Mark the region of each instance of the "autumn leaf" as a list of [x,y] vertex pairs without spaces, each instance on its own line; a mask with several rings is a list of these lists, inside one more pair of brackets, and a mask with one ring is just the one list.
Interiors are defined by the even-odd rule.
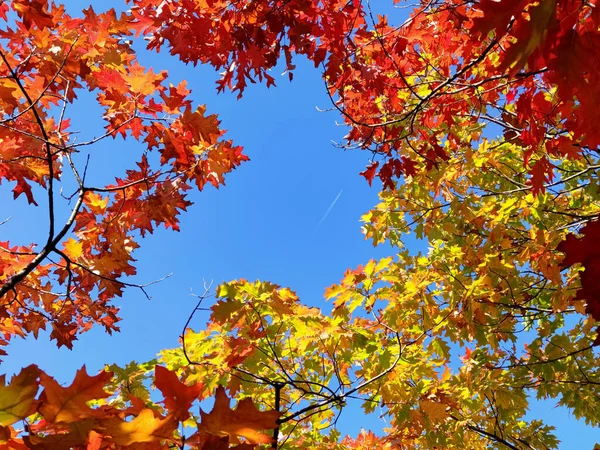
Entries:
[[379,165],[379,162],[375,161],[375,162],[370,163],[368,167],[363,172],[359,173],[366,179],[370,186],[372,185],[372,181],[376,173],[377,169]]
[[124,80],[130,88],[133,93],[144,95],[150,95],[156,92],[159,85],[166,76],[166,71],[157,75],[151,70],[145,72],[143,67],[136,63],[129,68],[128,73],[124,76]]
[[100,215],[104,214],[106,210],[109,201],[108,197],[104,197],[94,192],[86,192],[84,199],[85,203],[93,214]]
[[7,387],[5,384],[5,376],[0,377],[0,426],[5,427],[19,421],[24,419],[34,413],[37,405],[36,396],[39,386],[38,379],[41,373],[36,365],[31,365],[21,370],[19,374],[13,377]]
[[420,402],[420,407],[422,412],[433,422],[437,422],[445,420],[448,416],[447,405],[436,401],[425,399]]
[[545,183],[550,182],[553,177],[552,172],[553,166],[545,156],[534,162],[531,169],[531,176],[530,183],[532,187],[532,191],[535,193],[541,193],[544,191],[544,187]]
[[93,437],[95,432],[91,429],[97,424],[94,421],[88,419],[70,423],[64,427],[58,433],[34,434],[24,437],[24,441],[31,450],[43,450],[47,449],[58,450],[67,450],[88,444],[86,449],[94,447],[94,441],[98,441]]
[[243,437],[253,444],[272,442],[272,438],[261,431],[265,430],[277,428],[277,423],[280,413],[276,411],[259,411],[250,398],[243,399],[238,404],[235,410],[231,410],[229,406],[230,402],[223,387],[218,387],[215,396],[215,403],[210,413],[206,413],[201,410],[201,421],[198,425],[198,431],[219,436],[229,436],[230,442],[240,444],[239,437]]
[[41,384],[44,388],[40,398],[40,405],[38,409],[46,421],[50,423],[68,423],[87,418],[100,416],[100,412],[91,408],[87,403],[93,400],[106,398],[110,395],[103,389],[112,377],[112,372],[103,371],[94,376],[89,377],[84,366],[77,371],[74,381],[70,386],[65,388],[61,386],[51,377],[42,372],[41,377]]
[[64,243],[64,250],[65,254],[74,260],[76,260],[83,255],[83,245],[80,241],[70,238]]
[[175,373],[161,366],[156,366],[155,371],[155,386],[162,392],[164,399],[164,403],[169,413],[175,419],[183,422],[190,417],[189,410],[195,400],[197,400],[203,388],[203,383],[198,383],[188,386],[181,382]]
[[519,20],[511,31],[517,40],[517,42],[512,44],[506,52],[504,58],[502,68],[508,69],[510,73],[514,74],[523,68],[532,54],[540,51],[540,47],[544,45],[549,29],[556,19],[556,14],[557,2],[550,0],[541,0],[536,3],[529,5],[527,9],[529,20]]
[[[232,298],[228,298],[225,300],[220,300],[215,303],[211,308],[212,313],[211,314],[212,320],[217,323],[225,323],[231,319],[237,311],[238,313],[240,309],[240,302]],[[225,290],[229,285],[223,284],[218,287],[218,295],[221,297],[225,297],[227,295]],[[235,292],[232,292],[231,296],[235,296]]]
[[47,3],[42,0],[25,1],[23,0],[17,0],[12,3],[14,8],[23,19],[24,25],[29,29],[33,23],[39,28],[52,27],[54,23],[52,19],[53,17],[47,11]]
[[154,411],[150,409],[144,409],[136,417],[129,421],[125,421],[117,417],[99,420],[100,426],[103,434],[110,437],[117,445],[123,446],[127,446],[140,443],[149,443],[172,438],[178,422],[171,417],[157,417]]

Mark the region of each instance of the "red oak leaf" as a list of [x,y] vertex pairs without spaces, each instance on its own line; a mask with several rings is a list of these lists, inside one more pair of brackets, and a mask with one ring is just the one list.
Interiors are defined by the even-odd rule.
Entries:
[[188,386],[181,382],[175,373],[162,366],[156,366],[155,371],[155,386],[162,392],[164,399],[164,403],[168,411],[176,419],[180,421],[185,421],[190,417],[189,410],[194,402],[198,397],[203,388],[203,383],[198,383]]
[[230,401],[225,392],[224,387],[219,387],[216,392],[214,407],[210,413],[206,413],[201,410],[201,422],[198,426],[199,432],[221,436],[229,436],[231,443],[239,443],[239,436],[244,437],[250,442],[255,444],[260,443],[268,443],[272,442],[272,438],[261,432],[263,430],[276,428],[280,413],[276,411],[260,411],[255,407],[253,402],[250,398],[246,398],[240,401],[235,410],[231,410],[229,406]]
[[377,169],[379,165],[379,162],[371,162],[364,171],[360,172],[361,176],[365,177],[370,186],[372,185],[372,181],[376,173]]

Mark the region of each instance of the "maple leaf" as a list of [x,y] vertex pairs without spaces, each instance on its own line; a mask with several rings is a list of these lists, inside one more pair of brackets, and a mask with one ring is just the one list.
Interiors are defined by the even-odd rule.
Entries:
[[100,415],[99,411],[91,408],[86,403],[90,401],[106,398],[110,395],[103,389],[112,376],[112,372],[104,371],[90,378],[84,366],[77,371],[73,382],[69,387],[63,388],[51,377],[42,372],[41,377],[41,385],[45,388],[40,397],[40,405],[38,409],[46,421],[50,423],[67,423]]
[[164,399],[164,403],[168,411],[176,420],[183,421],[187,420],[190,416],[189,410],[195,400],[197,400],[203,388],[203,383],[198,383],[188,386],[181,382],[175,373],[162,366],[155,366],[155,386],[162,392]]
[[104,197],[92,191],[85,192],[84,202],[88,207],[92,214],[99,215],[103,215],[106,211],[109,199],[108,197]]
[[403,169],[404,173],[408,176],[412,176],[416,175],[416,164],[411,159],[404,156],[402,157]]
[[231,320],[235,313],[240,312],[240,304],[239,300],[234,300],[233,298],[236,294],[235,289],[230,284],[223,284],[218,287],[217,293],[221,297],[227,297],[228,293],[226,289],[230,288],[230,294],[232,298],[228,298],[224,301],[220,300],[211,306],[212,313],[211,314],[211,320],[216,323],[224,324]]
[[34,413],[36,409],[37,403],[35,398],[39,387],[39,383],[38,379],[41,372],[36,365],[31,365],[21,370],[18,375],[14,376],[8,386],[5,385],[5,375],[0,376],[0,426],[4,427],[24,419]]
[[210,144],[215,143],[216,139],[223,132],[218,128],[219,122],[215,114],[205,116],[207,106],[203,105],[198,107],[194,112],[190,108],[186,108],[181,117],[182,124],[191,132],[195,134],[197,139],[200,139]]
[[231,410],[229,406],[230,402],[223,387],[219,386],[216,391],[214,406],[210,413],[205,413],[200,409],[201,421],[198,425],[198,431],[219,436],[228,436],[232,443],[240,444],[239,437],[245,437],[251,444],[268,443],[272,442],[272,438],[262,433],[262,430],[277,428],[277,420],[281,414],[277,411],[259,411],[250,398],[246,398],[238,402],[238,404],[235,410]]
[[83,255],[83,243],[72,238],[70,238],[64,242],[64,252],[67,256],[73,260],[77,260],[79,258]]

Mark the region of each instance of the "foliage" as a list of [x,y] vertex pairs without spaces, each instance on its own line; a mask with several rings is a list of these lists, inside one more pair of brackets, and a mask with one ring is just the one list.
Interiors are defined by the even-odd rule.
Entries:
[[[62,411],[59,390],[37,368],[26,368],[8,387],[0,421],[4,428],[34,413],[22,445],[37,445],[36,439],[80,439],[65,446],[94,445],[100,435],[106,448],[152,448],[171,444],[196,448],[236,445],[242,449],[269,441],[261,430],[274,429],[273,448],[512,448],[557,448],[552,428],[525,415],[532,398],[552,398],[592,426],[600,426],[597,272],[599,134],[597,125],[599,12],[595,2],[537,1],[423,2],[401,25],[392,25],[359,0],[318,2],[309,0],[185,1],[133,0],[127,14],[85,12],[84,18],[72,19],[59,6],[14,0],[2,3],[2,15],[17,14],[13,26],[2,31],[2,177],[15,183],[14,194],[38,202],[32,183],[44,189],[49,213],[48,240],[41,248],[3,243],[0,262],[3,300],[2,327],[5,337],[34,333],[49,324],[59,345],[71,346],[76,334],[98,323],[115,331],[116,310],[110,301],[129,285],[120,279],[135,272],[130,254],[139,238],[159,224],[177,229],[177,214],[189,206],[184,193],[194,184],[201,189],[207,181],[219,186],[223,175],[246,159],[239,148],[222,139],[216,118],[192,107],[184,85],[166,87],[167,75],[140,67],[130,46],[130,32],[145,36],[152,51],[166,46],[185,62],[210,64],[223,71],[217,88],[243,92],[250,80],[275,84],[268,72],[282,58],[291,80],[294,55],[304,55],[322,69],[331,99],[350,127],[343,147],[364,149],[373,156],[363,175],[369,183],[381,180],[380,203],[363,217],[365,238],[395,247],[397,254],[350,270],[324,293],[333,306],[331,314],[303,305],[292,290],[267,282],[239,280],[219,285],[213,305],[203,305],[210,293],[204,293],[186,326],[181,348],[163,351],[159,357],[167,369],[133,365],[94,377],[80,373],[70,391],[72,405]],[[69,133],[66,111],[80,89],[96,92],[107,122],[106,138],[119,135],[139,140],[160,157],[140,156],[138,168],[109,186],[88,187],[78,149],[97,140],[77,144]],[[337,414],[350,402],[359,401],[367,414],[378,410],[389,425],[383,437],[364,431],[355,439],[338,435]],[[60,226],[54,219],[56,187],[71,172],[75,187],[71,217]],[[216,395],[214,412],[189,418],[191,402]],[[199,419],[197,438],[173,437],[179,422]],[[195,311],[209,310],[207,326],[196,332],[190,327]],[[403,247],[407,237],[426,241],[429,250],[422,254]],[[163,407],[153,402],[147,386],[151,378],[164,395]],[[115,394],[112,404],[90,407],[87,402]],[[223,386],[240,401],[232,414]],[[4,430],[4,441],[22,439],[12,429]],[[89,380],[99,380],[90,397],[83,393]],[[48,393],[36,398],[38,380]]]
[[[128,395],[129,407],[120,407],[121,400],[117,397],[109,399],[112,394],[104,389],[114,374],[106,370],[90,378],[84,367],[78,371],[72,384],[64,388],[33,364],[13,378],[8,386],[0,386],[1,401],[0,408],[1,430],[3,441],[0,448],[8,450],[33,449],[93,449],[108,448],[131,449],[165,449],[192,444],[196,449],[227,449],[229,440],[239,443],[238,436],[245,436],[251,443],[270,442],[271,438],[257,431],[276,427],[277,412],[258,412],[249,398],[241,401],[235,411],[229,408],[229,400],[222,388],[217,390],[215,406],[209,415],[202,413],[202,421],[197,424],[198,431],[187,437],[176,432],[181,425],[194,426],[195,422],[188,423],[189,409],[202,392],[202,384],[187,386],[180,381],[177,375],[158,365],[155,371],[155,384],[164,396],[163,407],[155,404],[148,405],[142,400],[132,395]],[[26,434],[16,432],[12,425],[31,416],[35,418],[28,423]],[[241,450],[253,448],[249,443],[236,447]],[[40,384],[44,390],[36,397]]]
[[[111,302],[128,285],[120,279],[137,273],[131,253],[138,245],[137,240],[160,225],[178,230],[178,215],[190,205],[185,193],[194,185],[201,190],[207,182],[217,187],[224,182],[223,176],[247,158],[229,141],[223,140],[216,115],[205,115],[205,107],[194,108],[184,83],[174,86],[167,83],[167,73],[148,70],[140,65],[132,48],[130,19],[111,11],[98,15],[89,7],[81,18],[71,18],[62,6],[50,5],[42,0],[2,2],[0,15],[6,22],[10,7],[19,15],[0,31],[1,86],[2,100],[0,179],[13,183],[14,198],[24,195],[31,205],[43,202],[48,211],[47,235],[44,241],[26,244],[0,243],[0,271],[3,281],[0,292],[3,301],[0,319],[5,341],[16,335],[32,333],[36,338],[40,329],[51,326],[51,338],[70,348],[79,333],[98,323],[109,332],[117,331],[118,310]],[[87,148],[103,139],[132,137],[144,144],[135,165],[127,170],[126,175],[104,185],[93,185],[86,180],[86,168],[94,161],[81,155]],[[103,112],[106,134],[85,140],[70,131],[69,124],[69,107],[84,90],[94,94]]]

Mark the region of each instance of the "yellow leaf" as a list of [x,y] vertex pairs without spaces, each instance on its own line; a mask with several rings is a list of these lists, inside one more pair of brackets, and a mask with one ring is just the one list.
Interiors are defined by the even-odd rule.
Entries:
[[100,215],[104,214],[105,211],[108,204],[108,197],[103,198],[102,196],[96,193],[92,192],[86,192],[85,199],[85,203],[89,208],[93,214]]
[[7,426],[24,419],[35,412],[36,401],[35,399],[38,389],[38,383],[37,379],[40,372],[37,366],[31,365],[21,370],[19,375],[14,376],[8,386],[4,386],[4,376],[0,377],[0,426]]
[[125,77],[126,82],[130,87],[132,92],[144,95],[150,95],[154,94],[161,82],[165,78],[166,74],[162,73],[157,75],[151,70],[144,72],[144,68],[137,64],[135,64],[130,67],[126,76]]
[[70,237],[64,244],[64,252],[70,259],[75,260],[79,259],[83,253],[83,246],[81,242],[76,240]]
[[156,417],[153,410],[147,408],[142,410],[136,418],[128,422],[116,417],[101,421],[104,434],[110,435],[116,444],[123,446],[127,446],[138,443],[152,442],[161,439],[171,438],[177,422],[168,417],[166,418]]

